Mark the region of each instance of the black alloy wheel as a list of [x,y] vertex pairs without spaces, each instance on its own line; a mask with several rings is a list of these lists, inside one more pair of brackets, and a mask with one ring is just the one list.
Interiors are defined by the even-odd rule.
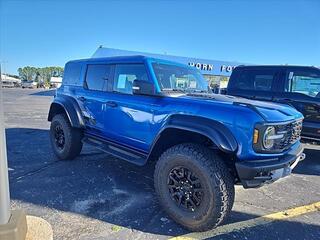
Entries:
[[58,149],[62,150],[64,148],[65,144],[65,137],[63,129],[61,125],[62,124],[57,124],[55,128],[54,136],[55,140],[55,143]]
[[176,203],[178,207],[194,212],[200,206],[202,199],[203,195],[204,195],[201,183],[199,179],[190,169],[180,166],[172,169],[168,176],[168,187],[172,200]]
[[82,140],[83,134],[82,129],[73,128],[70,123],[68,117],[64,114],[58,114],[53,117],[50,128],[50,138],[53,151],[58,158],[62,160],[72,160],[80,154],[82,147]]
[[192,143],[182,143],[174,146],[164,151],[158,160],[155,168],[154,177],[155,190],[159,199],[160,204],[169,216],[178,223],[192,231],[205,231],[213,228],[220,224],[229,216],[234,200],[234,179],[224,161],[219,155],[217,151],[213,150],[201,145]]

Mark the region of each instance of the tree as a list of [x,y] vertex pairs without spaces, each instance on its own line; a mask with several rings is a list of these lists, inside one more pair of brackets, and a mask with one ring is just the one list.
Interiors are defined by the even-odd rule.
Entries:
[[38,72],[44,82],[49,82],[52,76],[53,77],[61,77],[63,74],[64,69],[61,67],[43,67],[45,68],[40,68],[39,67]]
[[62,67],[56,67],[58,66],[51,67],[47,67],[39,68],[27,66],[26,67],[20,68],[18,70],[19,75],[20,79],[25,80],[31,81],[36,81],[38,82],[42,80],[43,82],[47,82],[48,83],[50,81],[51,77],[58,77],[58,76],[62,77],[64,70]]
[[34,80],[35,77],[37,72],[37,68],[28,66],[21,68],[18,69],[18,71],[20,79],[24,80],[28,80],[29,81]]

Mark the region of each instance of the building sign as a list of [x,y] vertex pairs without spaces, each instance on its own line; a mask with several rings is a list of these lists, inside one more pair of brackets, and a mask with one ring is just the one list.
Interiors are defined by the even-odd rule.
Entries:
[[228,65],[222,65],[220,69],[220,72],[232,72],[233,70],[236,66]]
[[[207,71],[212,71],[214,70],[214,66],[213,64],[209,64],[197,62],[189,62],[188,65],[192,67],[195,67],[200,70]],[[225,72],[226,73],[231,73],[236,66],[234,65],[221,65],[219,69],[221,73]]]
[[194,67],[195,67],[200,70],[208,71],[212,71],[214,67],[214,65],[213,64],[197,63],[193,62],[189,62],[188,65]]

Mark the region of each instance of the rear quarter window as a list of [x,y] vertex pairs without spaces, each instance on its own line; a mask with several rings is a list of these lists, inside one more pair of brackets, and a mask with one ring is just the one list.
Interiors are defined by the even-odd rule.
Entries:
[[82,85],[80,78],[81,75],[82,65],[83,64],[79,63],[70,62],[66,64],[64,73],[63,82],[64,85]]

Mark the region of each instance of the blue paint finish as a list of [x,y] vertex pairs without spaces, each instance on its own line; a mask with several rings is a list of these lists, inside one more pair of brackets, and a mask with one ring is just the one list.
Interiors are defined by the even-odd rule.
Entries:
[[[152,68],[152,61],[146,61],[146,64],[150,79],[156,79],[155,73],[154,72]],[[161,89],[159,84],[158,81],[154,81],[156,92],[159,92],[157,93],[161,92]]]
[[[254,128],[257,123],[280,123],[293,121],[302,118],[302,114],[288,106],[249,100],[228,96],[210,94],[210,97],[192,96],[184,94],[147,96],[87,90],[83,87],[85,75],[85,65],[92,64],[142,63],[146,66],[150,82],[154,83],[157,93],[160,93],[160,88],[152,68],[152,63],[155,62],[187,67],[184,64],[142,56],[134,56],[126,57],[105,58],[95,58],[82,60],[72,61],[73,63],[82,65],[82,70],[80,75],[79,82],[72,85],[64,85],[57,91],[57,95],[69,95],[77,98],[82,95],[87,101],[77,100],[81,109],[95,119],[87,121],[85,132],[94,134],[117,143],[145,153],[150,153],[152,145],[157,136],[166,125],[171,116],[176,115],[202,117],[223,124],[232,134],[238,144],[237,150],[235,154],[240,161],[243,160],[260,159],[281,156],[285,153],[277,154],[259,154],[254,151],[252,146]],[[109,106],[106,102],[116,102],[116,106]],[[298,148],[300,144],[298,141],[292,148]],[[248,107],[248,105],[254,106],[254,108]]]

